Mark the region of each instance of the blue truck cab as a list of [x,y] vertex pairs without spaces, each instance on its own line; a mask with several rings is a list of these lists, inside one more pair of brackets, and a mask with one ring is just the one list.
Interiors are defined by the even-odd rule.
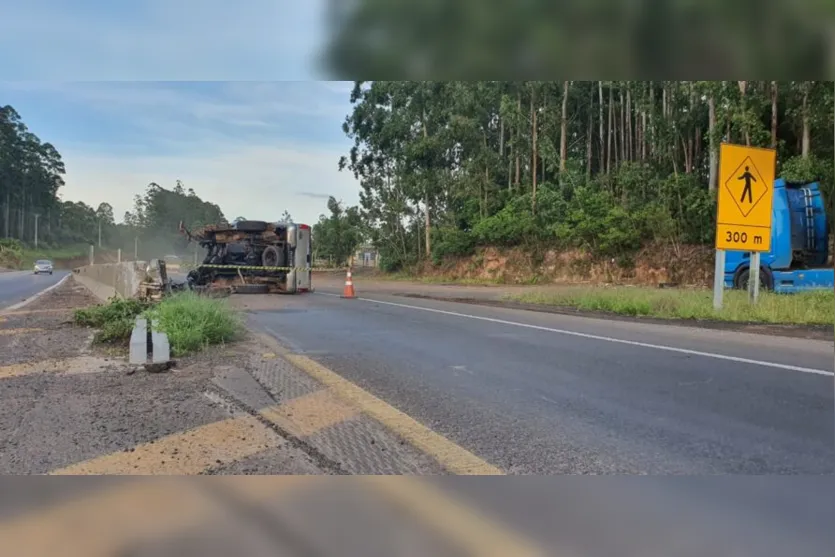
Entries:
[[[829,243],[826,211],[818,183],[792,184],[781,178],[775,181],[773,190],[772,231],[770,251],[761,253],[760,262],[760,287],[779,293],[793,293],[810,290],[835,288],[835,272],[831,266],[827,267],[829,256]],[[750,272],[750,253],[738,251],[726,251],[724,284],[726,288],[746,289]]]

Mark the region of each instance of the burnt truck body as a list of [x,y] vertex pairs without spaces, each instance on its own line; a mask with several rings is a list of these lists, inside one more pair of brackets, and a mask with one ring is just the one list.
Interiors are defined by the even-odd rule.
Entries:
[[207,251],[202,263],[187,274],[187,282],[191,289],[226,288],[239,292],[264,292],[293,293],[309,291],[311,287],[311,231],[309,225],[283,222],[268,223],[263,221],[239,221],[232,224],[212,225],[193,231],[186,230],[181,223],[180,228],[189,240],[197,243]]

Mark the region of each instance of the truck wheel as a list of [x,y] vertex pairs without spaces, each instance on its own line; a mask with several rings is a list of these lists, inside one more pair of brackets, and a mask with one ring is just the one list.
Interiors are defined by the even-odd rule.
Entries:
[[283,255],[283,250],[279,250],[276,246],[267,246],[262,253],[262,265],[266,267],[282,267],[285,263]]
[[236,229],[245,232],[262,232],[266,230],[268,225],[265,221],[250,221],[246,220],[244,221],[240,221],[234,225]]
[[[750,268],[746,268],[738,272],[734,280],[734,288],[747,291],[750,277]],[[759,277],[761,289],[767,290],[769,291],[773,289],[773,286],[771,274],[763,269],[760,269],[760,277]]]

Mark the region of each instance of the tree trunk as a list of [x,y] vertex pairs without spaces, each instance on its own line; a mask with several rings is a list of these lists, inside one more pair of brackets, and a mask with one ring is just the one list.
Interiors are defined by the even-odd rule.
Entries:
[[603,94],[602,81],[598,81],[599,103],[599,128],[600,150],[600,166],[601,172],[605,170],[605,163],[606,147],[604,133],[604,120],[603,103],[604,105]]
[[709,157],[709,175],[708,186],[710,191],[714,191],[717,185],[718,157],[715,134],[716,124],[715,98],[712,92],[708,99],[708,109]]
[[648,131],[649,155],[650,159],[655,157],[655,143],[656,137],[654,117],[654,90],[653,83],[649,81],[649,105],[648,103],[649,113],[648,120],[649,126]]
[[535,212],[536,206],[537,180],[537,112],[535,102],[535,96],[534,91],[531,91],[531,102],[530,100],[531,116],[532,129],[531,136],[531,165],[532,187],[532,212]]
[[514,129],[511,127],[509,132],[512,140],[510,143],[509,151],[508,168],[508,190],[512,191],[513,187],[513,163],[515,148],[514,150],[515,137],[516,137]]
[[11,199],[11,195],[10,191],[7,191],[6,198],[6,202],[4,208],[4,214],[5,212],[4,221],[4,236],[9,239],[10,235],[10,215]]
[[500,123],[499,146],[499,151],[500,159],[504,154],[504,119],[500,116]]
[[627,157],[626,142],[626,131],[627,127],[626,120],[627,115],[626,112],[626,104],[624,100],[624,96],[622,86],[619,90],[619,101],[621,110],[620,127],[620,160],[621,162],[625,161]]
[[700,125],[696,125],[695,130],[694,150],[694,154],[693,161],[694,167],[700,167],[701,153],[702,133],[702,129]]
[[[519,153],[520,149],[518,144],[516,148],[515,167],[515,185],[518,191],[520,184],[520,155]],[[517,91],[517,108],[518,114],[521,114],[521,91]],[[517,142],[521,136],[521,130],[520,131],[517,126],[516,134]]]
[[560,142],[560,172],[564,172],[566,168],[567,144],[567,110],[570,81],[564,81],[563,88],[563,96],[561,108],[561,119]]
[[612,107],[613,96],[612,87],[610,82],[609,88],[609,92],[607,136],[607,149],[606,168],[607,174],[611,173],[612,163],[612,158],[613,122],[613,105]]
[[747,123],[747,104],[746,99],[747,81],[741,80],[738,82],[741,95],[742,110],[744,119],[743,128],[744,135],[746,146],[750,146],[750,135]]
[[804,159],[809,157],[811,140],[810,137],[810,117],[808,104],[809,90],[809,86],[804,83],[804,88],[802,108],[802,141],[801,154]]
[[[431,257],[431,222],[430,215],[429,192],[429,185],[427,181],[424,185],[425,222],[425,246],[426,250],[425,252],[427,257]],[[423,133],[424,139],[428,139],[428,132],[425,120],[425,114],[424,112]]]
[[481,196],[482,201],[480,204],[480,216],[483,220],[486,216],[486,209],[488,194],[488,187],[490,178],[489,173],[489,167],[485,166],[485,180],[483,190],[483,196]]
[[588,114],[588,123],[586,133],[587,144],[586,153],[587,162],[586,171],[587,180],[591,178],[592,168],[592,158],[593,150],[592,146],[593,140],[593,115],[594,93],[593,85],[590,89],[590,100]]
[[771,147],[775,150],[777,147],[778,116],[778,81],[772,81],[771,84]]
[[633,141],[633,119],[631,97],[631,92],[629,88],[627,88],[626,97],[626,135],[627,139],[626,150],[626,159],[630,161],[634,160]]

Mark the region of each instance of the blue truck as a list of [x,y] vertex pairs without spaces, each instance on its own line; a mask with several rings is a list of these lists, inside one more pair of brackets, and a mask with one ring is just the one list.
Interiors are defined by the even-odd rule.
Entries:
[[[835,288],[835,272],[829,261],[829,243],[827,219],[824,202],[818,183],[796,184],[788,183],[782,178],[775,181],[773,190],[772,231],[770,251],[761,253],[760,264],[760,287],[779,293],[794,293],[803,291]],[[750,253],[738,251],[725,251],[725,288],[747,289],[750,273]]]

